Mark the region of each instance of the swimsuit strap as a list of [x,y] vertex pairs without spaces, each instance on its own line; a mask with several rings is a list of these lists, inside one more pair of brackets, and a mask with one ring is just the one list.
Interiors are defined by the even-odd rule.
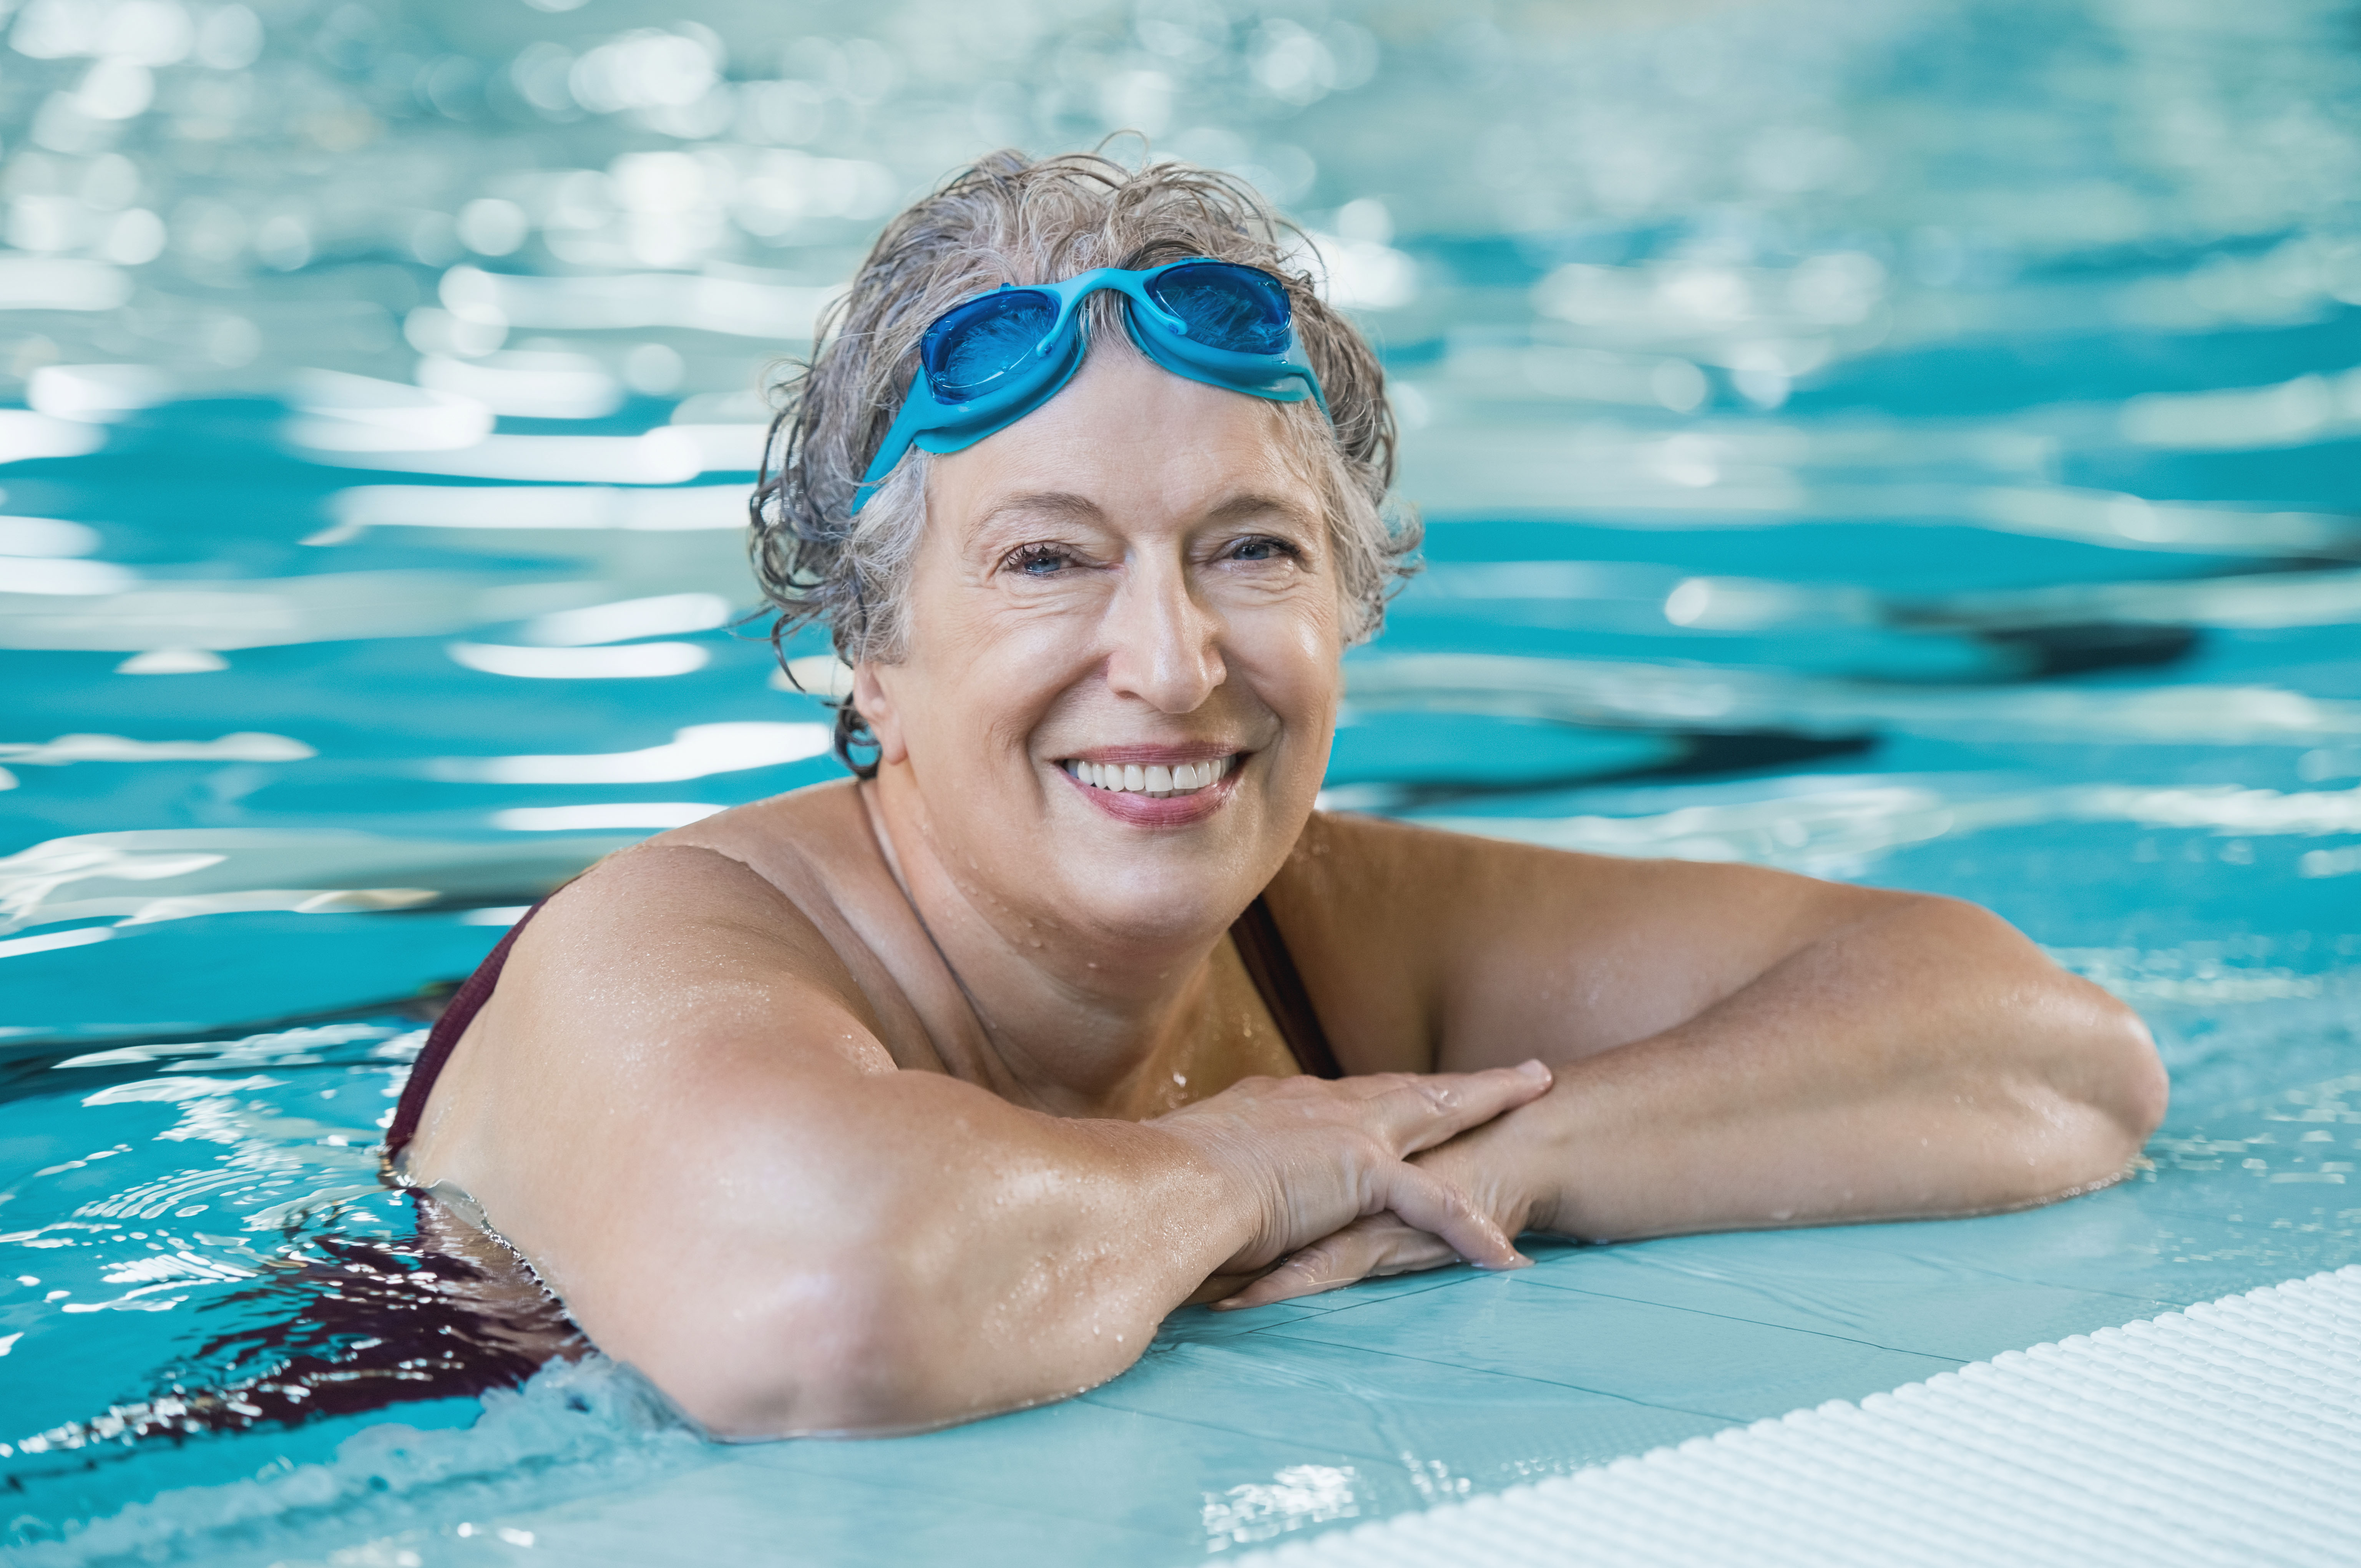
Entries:
[[1345,1076],[1327,1038],[1291,955],[1264,897],[1258,895],[1233,926],[1230,934],[1246,970],[1302,1072],[1331,1080]]
[[[1307,1074],[1331,1080],[1344,1076],[1284,939],[1264,899],[1258,895],[1234,925],[1229,932],[1247,975],[1301,1069]],[[544,899],[519,919],[456,992],[433,1026],[411,1072],[385,1137],[386,1157],[395,1159],[414,1137],[427,1100],[458,1041],[492,993],[516,938],[547,901]]]
[[546,898],[535,904],[508,930],[480,965],[457,990],[436,1020],[414,1064],[386,1135],[385,1150],[389,1161],[399,1156],[415,1135],[421,1116],[436,1080],[461,1036],[492,993],[516,938],[544,904]]

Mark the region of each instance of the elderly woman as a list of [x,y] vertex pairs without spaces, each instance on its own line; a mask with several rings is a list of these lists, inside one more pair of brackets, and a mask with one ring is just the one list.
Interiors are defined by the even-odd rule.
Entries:
[[1393,431],[1370,350],[1282,259],[1275,220],[1251,194],[1201,170],[1001,154],[958,177],[887,227],[786,402],[756,511],[754,558],[787,627],[823,621],[854,675],[839,740],[857,775],[734,809],[608,859],[521,923],[455,1002],[421,1059],[388,1142],[412,1181],[463,1199],[530,1261],[598,1345],[637,1366],[714,1432],[742,1436],[925,1428],[1069,1396],[1121,1373],[1180,1304],[1251,1305],[1448,1262],[1512,1269],[1520,1232],[1606,1239],[2005,1210],[2115,1180],[2162,1114],[2165,1078],[2137,1019],[1980,908],[1741,867],[1592,858],[1314,812],[1341,696],[1340,652],[1373,632],[1416,531],[1385,520]]

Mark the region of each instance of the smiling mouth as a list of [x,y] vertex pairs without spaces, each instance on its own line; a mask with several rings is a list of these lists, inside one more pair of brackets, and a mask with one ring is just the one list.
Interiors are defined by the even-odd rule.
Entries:
[[1158,799],[1191,795],[1211,787],[1234,769],[1238,760],[1235,754],[1175,766],[1098,763],[1071,758],[1059,764],[1084,785],[1112,793],[1137,794]]

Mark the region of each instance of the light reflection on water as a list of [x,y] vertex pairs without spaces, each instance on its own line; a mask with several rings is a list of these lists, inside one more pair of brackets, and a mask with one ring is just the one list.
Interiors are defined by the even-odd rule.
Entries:
[[[771,6],[29,0],[0,16],[0,1442],[70,1429],[102,1443],[223,1325],[258,1323],[255,1278],[313,1280],[339,1245],[400,1245],[414,1223],[375,1188],[370,1146],[399,1080],[420,989],[461,975],[522,906],[600,854],[657,828],[829,774],[822,707],[774,678],[768,648],[731,625],[752,603],[739,531],[773,362],[796,353],[884,214],[985,146],[1082,147],[1120,127],[1252,180],[1305,220],[1307,259],[1380,342],[1405,428],[1402,489],[1431,519],[1429,561],[1378,644],[1356,653],[1328,800],[1586,850],[1748,860],[1985,900],[2150,1014],[2179,1073],[2174,1168],[2210,1169],[2233,1144],[2309,1193],[2345,1173],[2224,1135],[2252,1096],[2348,1072],[2361,780],[2360,533],[2348,482],[2361,424],[2361,75],[2345,9],[2320,1],[1689,5],[1646,16],[1612,7],[1269,5]],[[664,1426],[598,1362],[541,1378],[474,1431],[344,1449],[349,1422],[38,1476],[21,1545],[82,1518],[112,1521],[44,1560],[200,1546],[244,1509],[275,1519],[337,1497],[355,1530],[554,1498],[664,1460]],[[1206,1473],[1160,1529],[1199,1551],[1422,1501],[1410,1478],[1328,1464]],[[252,1471],[265,1455],[294,1464],[178,1512],[142,1498]],[[1508,1437],[1481,1489],[1576,1461]],[[2323,1203],[2288,1234],[2351,1236],[2353,1214]],[[473,1419],[461,1398],[418,1408],[423,1428]],[[796,646],[807,690],[832,678],[818,646]],[[2260,1231],[2228,1251],[2282,1258]]]

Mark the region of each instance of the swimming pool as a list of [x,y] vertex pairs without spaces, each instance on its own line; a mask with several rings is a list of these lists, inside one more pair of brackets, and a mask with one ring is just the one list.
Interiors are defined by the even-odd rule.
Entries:
[[[32,0],[12,20],[5,116],[9,408],[0,410],[0,1549],[28,1563],[617,1561],[1183,1561],[1407,1512],[2356,1259],[2361,973],[2361,530],[2350,500],[2361,400],[2355,45],[2328,5],[1694,5],[1664,18],[1455,7],[882,8],[870,39],[821,15],[394,6],[292,13]],[[1351,671],[1329,802],[1589,850],[1737,859],[1982,900],[2144,1011],[2175,1070],[2174,1112],[2134,1182],[2052,1210],[1970,1222],[1559,1248],[1514,1279],[1444,1271],[1230,1317],[1178,1313],[1137,1370],[1076,1402],[914,1440],[718,1448],[696,1442],[626,1374],[594,1359],[529,1378],[511,1310],[425,1252],[371,1150],[420,1035],[421,990],[464,974],[523,905],[602,851],[706,811],[830,775],[818,707],[772,682],[734,530],[760,417],[749,392],[898,195],[991,140],[1070,145],[1125,123],[1254,177],[1309,217],[1338,294],[1364,312],[1403,391],[1404,492],[1428,511],[1430,566]]]

